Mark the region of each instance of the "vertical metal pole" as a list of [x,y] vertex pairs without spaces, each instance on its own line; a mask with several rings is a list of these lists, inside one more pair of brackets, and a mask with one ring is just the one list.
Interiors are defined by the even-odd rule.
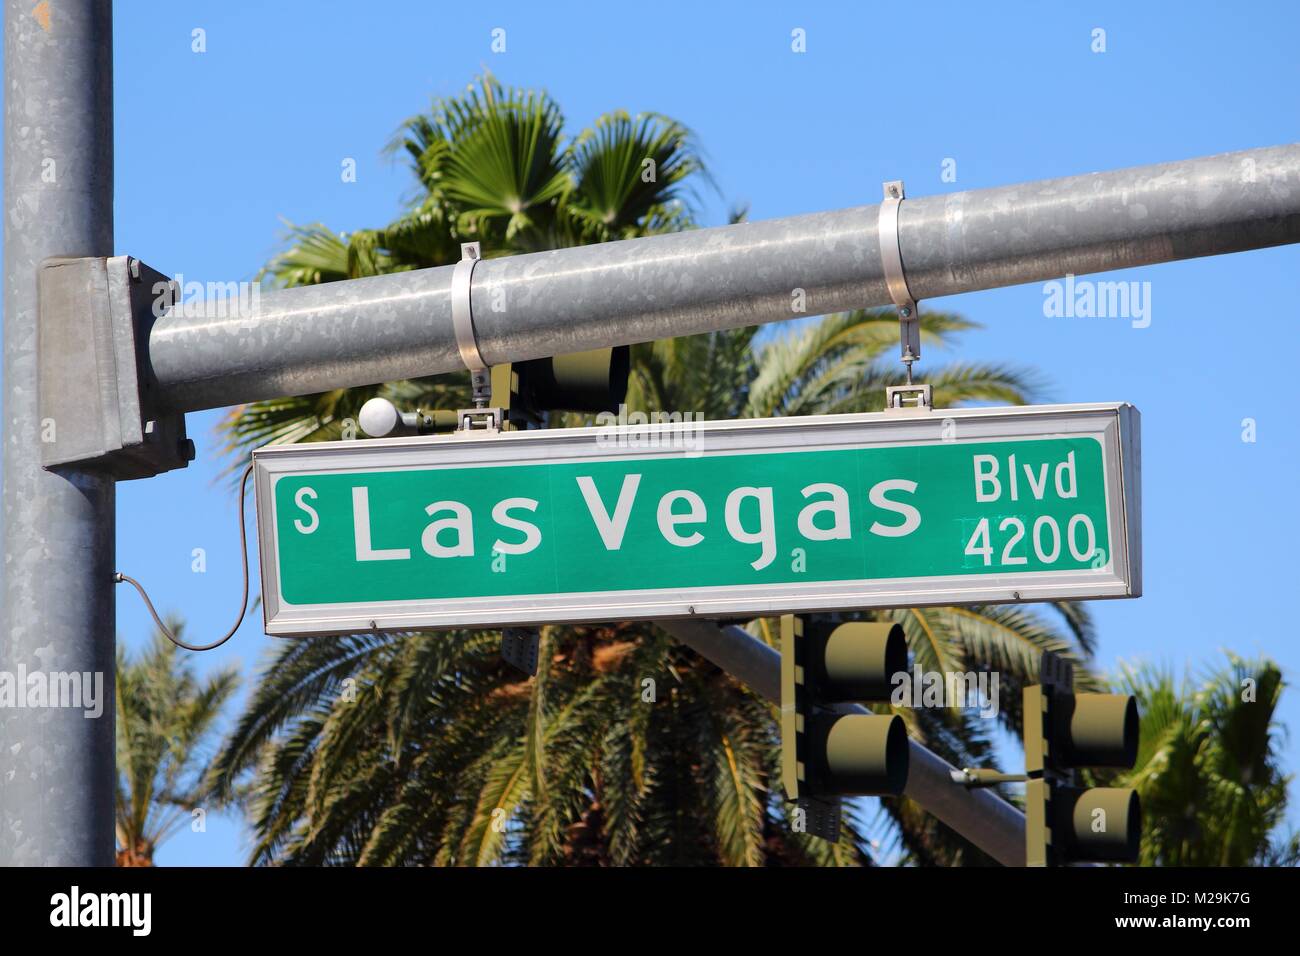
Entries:
[[[114,678],[114,485],[110,478],[78,471],[48,472],[41,468],[41,440],[56,439],[60,422],[41,422],[37,401],[37,267],[49,256],[104,256],[112,254],[112,37],[110,0],[5,0],[3,480],[3,608],[0,620],[0,681],[7,674],[12,691],[0,711],[0,865],[111,865],[114,857],[115,711]],[[85,708],[41,706],[31,687],[57,688],[59,673],[80,674],[84,691],[92,691],[100,674],[102,713],[88,717]]]

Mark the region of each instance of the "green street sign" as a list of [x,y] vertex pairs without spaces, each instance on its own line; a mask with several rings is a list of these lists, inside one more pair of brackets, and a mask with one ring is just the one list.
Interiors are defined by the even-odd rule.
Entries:
[[281,635],[706,616],[736,616],[907,605],[988,603],[1140,595],[1138,413],[1128,404],[926,411],[707,423],[690,422],[272,446],[254,452],[266,632]]

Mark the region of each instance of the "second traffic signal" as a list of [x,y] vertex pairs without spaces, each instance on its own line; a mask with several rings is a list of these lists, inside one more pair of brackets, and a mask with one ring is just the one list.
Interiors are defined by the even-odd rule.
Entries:
[[895,675],[908,671],[908,651],[903,631],[897,623],[837,622],[822,616],[786,615],[781,618],[782,683],[781,706],[783,784],[787,794],[809,817],[808,831],[831,840],[837,832],[840,796],[901,794],[907,780],[910,747],[904,723],[898,715],[852,713],[838,705],[889,700]]
[[1135,789],[1102,787],[1082,788],[1074,785],[1073,768],[1090,767],[1132,768],[1136,761],[1139,735],[1139,721],[1135,699],[1130,695],[1073,692],[1073,667],[1063,657],[1044,651],[1039,684],[1024,687],[1024,739],[1026,759],[1026,863],[1030,866],[1063,865],[1074,862],[1134,862],[1138,859],[1141,828],[1140,803]]

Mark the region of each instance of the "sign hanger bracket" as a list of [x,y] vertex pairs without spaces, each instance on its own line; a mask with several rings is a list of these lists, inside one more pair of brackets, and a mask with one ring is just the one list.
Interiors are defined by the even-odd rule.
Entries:
[[918,306],[908,286],[904,270],[899,241],[898,220],[899,208],[905,196],[903,180],[883,182],[883,196],[878,215],[878,232],[882,269],[889,294],[898,310],[900,325],[900,346],[901,360],[906,368],[906,386],[887,388],[887,408],[894,409],[909,408],[930,409],[932,396],[930,386],[917,386],[913,384],[912,365],[921,355]]
[[457,431],[476,431],[501,432],[504,416],[501,408],[489,407],[491,399],[491,370],[480,353],[474,327],[471,299],[472,279],[475,268],[481,257],[480,242],[461,243],[462,257],[453,270],[451,290],[451,308],[452,322],[459,354],[471,377],[473,408],[459,411],[457,415]]

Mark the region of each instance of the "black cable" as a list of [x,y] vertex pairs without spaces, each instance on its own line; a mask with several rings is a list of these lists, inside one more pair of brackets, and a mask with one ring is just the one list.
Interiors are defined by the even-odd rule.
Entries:
[[138,591],[159,630],[177,646],[190,651],[203,651],[215,649],[230,639],[241,625],[247,610],[249,587],[249,577],[245,519],[245,497],[248,478],[254,468],[250,462],[241,476],[238,514],[243,575],[243,592],[239,614],[234,624],[225,636],[213,643],[205,645],[192,645],[181,640],[172,633],[160,618],[153,604],[142,585],[133,578],[120,572],[114,572],[114,583],[129,583]]

